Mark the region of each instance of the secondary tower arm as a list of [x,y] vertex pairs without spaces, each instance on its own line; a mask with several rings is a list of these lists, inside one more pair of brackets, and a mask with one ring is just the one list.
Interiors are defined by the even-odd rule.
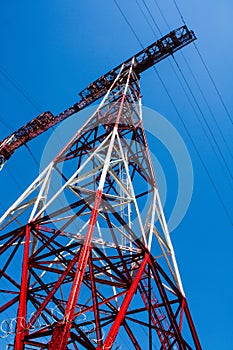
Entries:
[[134,56],[135,62],[134,70],[138,75],[155,64],[164,59],[183,47],[187,45],[196,39],[194,32],[189,30],[186,25],[172,31],[135,55],[107,73],[92,83],[79,93],[80,100],[72,106],[56,116],[53,115],[50,111],[44,112],[34,119],[0,142],[0,169],[2,168],[5,162],[9,159],[16,149],[30,141],[50,128],[86,107],[104,95],[108,90],[119,72],[119,71],[123,63],[126,70],[130,65]]

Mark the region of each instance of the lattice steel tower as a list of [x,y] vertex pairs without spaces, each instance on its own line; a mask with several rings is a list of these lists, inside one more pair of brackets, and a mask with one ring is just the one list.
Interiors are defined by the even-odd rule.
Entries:
[[[2,262],[0,273],[0,287],[5,296],[5,300],[0,309],[2,313],[7,310],[16,313],[13,348],[17,350],[30,349],[46,349],[53,350],[76,349],[201,349],[184,293],[157,186],[143,126],[139,78],[136,57],[119,66],[110,83],[102,101],[95,112],[47,167],[0,219],[2,233],[0,250]],[[23,268],[19,273],[14,270],[13,259]]]

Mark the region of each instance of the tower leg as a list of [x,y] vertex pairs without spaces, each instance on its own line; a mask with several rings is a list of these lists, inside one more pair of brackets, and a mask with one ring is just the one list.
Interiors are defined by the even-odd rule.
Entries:
[[84,275],[86,271],[87,263],[89,259],[91,248],[91,241],[95,226],[97,218],[99,208],[102,196],[102,190],[97,190],[96,197],[90,220],[87,232],[84,243],[81,249],[77,266],[75,277],[67,304],[65,313],[62,325],[58,324],[54,329],[52,337],[50,342],[48,345],[48,350],[65,350],[67,346],[68,340],[70,335],[70,331],[72,324],[81,287]]
[[23,340],[25,336],[27,333],[26,327],[27,307],[26,308],[27,302],[27,297],[28,275],[28,261],[29,257],[30,237],[30,229],[29,225],[26,225],[25,230],[25,235],[24,254],[22,268],[21,288],[20,292],[19,303],[17,319],[16,333],[14,346],[14,350],[23,350],[24,348],[24,344]]
[[[128,308],[133,296],[136,291],[139,282],[144,271],[146,265],[149,259],[149,253],[146,253],[136,276],[132,283],[130,288],[126,295],[121,307],[113,324],[107,336],[103,346],[102,349],[107,350],[111,349],[113,345],[117,335],[122,322],[124,318]],[[99,348],[98,346],[97,350],[101,350],[100,346]]]
[[185,299],[185,304],[184,308],[187,319],[190,329],[193,339],[194,342],[197,350],[201,350],[202,349],[197,333],[195,328],[194,323],[191,316],[188,305],[186,300]]

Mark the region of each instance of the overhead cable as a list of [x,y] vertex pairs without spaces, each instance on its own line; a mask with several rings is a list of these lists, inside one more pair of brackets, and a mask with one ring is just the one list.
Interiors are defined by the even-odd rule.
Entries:
[[[231,171],[223,154],[216,140],[215,136],[212,131],[205,117],[204,113],[203,113],[199,104],[186,78],[177,61],[173,55],[173,57],[174,61],[185,83],[187,88],[191,95],[201,115],[207,129],[210,134],[217,149],[223,162],[228,173],[231,179],[233,178]],[[198,115],[198,114],[195,113],[201,126],[203,131],[205,132],[201,121]],[[212,144],[209,137],[207,136],[208,139],[211,144]],[[213,147],[214,153],[215,151]],[[217,158],[218,158],[217,154],[216,154]]]
[[219,98],[226,113],[226,114],[233,125],[233,120],[229,111],[223,99],[222,95],[219,90],[209,69],[200,51],[195,43],[194,42],[194,46],[197,52],[199,57],[200,57],[201,62],[202,62],[209,77]]
[[[221,159],[223,163],[227,173],[229,174],[231,181],[232,179],[232,174],[223,153],[220,148],[212,131],[206,119],[204,114],[201,109],[199,104],[193,92],[188,83],[186,78],[177,61],[174,56],[172,56],[177,67],[185,83],[187,88],[193,99],[203,119],[201,120],[186,91],[184,88],[182,83],[177,75],[176,71],[175,71],[173,66],[169,60],[170,65],[176,76],[193,110],[201,127],[209,142],[218,160],[219,160],[218,153],[217,155],[216,151],[214,147],[214,144],[217,149]],[[153,21],[160,34],[162,35],[162,33],[153,16],[150,10],[145,1],[146,0],[141,0],[144,4],[149,15]],[[205,130],[202,123],[202,120],[203,120],[206,127],[213,140],[213,144],[208,134],[205,133]],[[154,30],[151,28],[153,32],[154,34]],[[232,187],[232,183],[230,182],[230,183]],[[142,11],[141,7],[140,10]],[[221,166],[221,161],[220,164]]]
[[[167,88],[159,74],[156,68],[153,65],[153,68],[160,82],[165,90],[167,95],[181,122],[188,135],[195,150],[202,165],[206,172],[206,173],[221,204],[223,209],[231,224],[233,226],[233,222],[226,206],[215,184],[214,180],[213,180],[209,171],[200,153],[198,148],[195,143],[193,138],[181,115],[176,106],[176,105]],[[143,49],[145,49],[143,45],[129,21],[120,7],[116,0],[114,0],[114,2],[118,8],[122,15],[125,20],[129,26],[135,37]]]
[[[228,151],[229,155],[233,158],[231,150],[223,133],[219,124],[209,103],[193,71],[188,61],[185,56],[185,54],[181,50],[181,55],[198,89],[205,103],[214,122],[220,135],[225,146]],[[169,24],[166,18],[157,1],[158,0],[154,0],[154,2],[159,11],[160,14],[169,31],[171,31],[170,25]],[[182,19],[184,17],[182,16],[176,2],[176,7],[178,11],[181,16]],[[177,77],[178,77],[174,68],[171,64],[170,59],[169,62],[173,70]],[[154,29],[150,27],[154,33]],[[185,23],[184,19],[182,23]]]
[[186,23],[182,14],[176,1],[177,0],[173,0],[173,2],[177,10],[184,25],[186,25]]
[[9,81],[11,85],[13,85],[18,92],[23,95],[26,100],[40,113],[41,113],[41,109],[25,91],[16,81],[6,70],[6,69],[1,66],[0,67],[0,73],[1,73],[3,77]]
[[221,129],[221,124],[220,126],[209,103],[205,95],[203,90],[200,85],[192,69],[183,52],[181,52],[181,55],[194,81],[203,99],[216,126],[218,131],[220,134],[223,142],[229,153],[232,159],[233,157],[232,152],[229,146]]
[[[224,109],[231,123],[233,123],[233,120],[229,111],[220,92],[210,71],[199,49],[198,48],[196,43],[195,42],[193,43],[196,51],[210,79],[215,90]],[[173,0],[173,2],[178,12],[183,23],[186,24],[184,18],[178,5],[176,1],[177,0]]]
[[150,16],[156,28],[161,36],[161,37],[163,36],[161,31],[157,23],[152,15],[152,14],[148,6],[145,1],[146,0],[142,0],[142,1]]

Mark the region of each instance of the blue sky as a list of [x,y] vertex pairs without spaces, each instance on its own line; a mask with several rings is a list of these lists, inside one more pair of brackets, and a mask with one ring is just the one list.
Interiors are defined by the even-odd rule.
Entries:
[[[112,0],[80,2],[72,0],[65,1],[57,0],[42,0],[35,2],[25,0],[20,2],[14,1],[0,2],[1,49],[0,68],[1,68],[0,81],[1,108],[0,115],[0,140],[43,111],[49,110],[55,114],[63,110],[77,101],[79,92],[89,83],[134,54],[142,49],[130,29]],[[233,246],[232,227],[206,172],[188,135],[178,117],[154,71],[150,69],[143,74],[141,80],[143,100],[144,105],[160,113],[171,123],[182,137],[191,157],[194,174],[194,189],[190,206],[183,220],[172,234],[173,241],[182,278],[194,321],[204,349],[217,350],[233,350],[232,337],[232,266]],[[179,7],[189,27],[194,30],[198,38],[197,44],[222,95],[229,111],[233,110],[232,87],[232,21],[233,5],[230,0],[216,1],[205,0],[189,1],[179,0]],[[232,185],[231,180],[215,146],[213,150],[207,137],[208,131],[202,129],[192,108],[179,84],[171,66],[179,73],[172,59],[167,59],[156,66],[187,127],[216,188],[232,220]],[[0,209],[2,213],[38,174],[38,168],[26,148],[21,148],[15,154],[0,174]],[[189,45],[182,51],[207,99],[227,144],[232,150],[232,125],[201,62],[193,45]],[[136,0],[118,1],[124,12],[145,47],[159,38],[153,21],[147,16],[156,34],[154,34],[140,11]],[[232,160],[216,125],[197,88],[180,51],[175,56],[198,102],[215,139],[228,165],[232,170]],[[162,165],[164,173],[167,174],[168,194],[164,210],[168,218],[176,193],[177,182],[174,167],[159,143],[149,136],[150,146]],[[172,0],[158,1],[170,27],[175,28],[183,25]],[[48,131],[29,145],[36,158],[40,161],[44,146],[52,131]],[[146,1],[163,34],[169,31],[159,13],[154,0]],[[144,2],[138,0],[142,7]],[[200,114],[195,106],[196,114]],[[11,82],[6,77],[8,73]]]

